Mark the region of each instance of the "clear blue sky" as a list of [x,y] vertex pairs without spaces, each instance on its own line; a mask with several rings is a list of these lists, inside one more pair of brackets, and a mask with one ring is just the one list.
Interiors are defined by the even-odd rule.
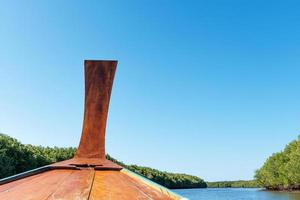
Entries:
[[261,166],[266,158],[274,152],[281,150],[290,141],[297,138],[300,128],[300,1],[221,0],[216,1],[73,1],[0,1],[0,131],[16,138],[25,143],[54,146],[77,146],[80,138],[83,113],[83,59],[119,59],[110,106],[107,133],[107,152],[116,158],[127,163],[137,164],[174,172],[182,172],[197,175],[209,181],[219,180],[252,179],[255,170]]

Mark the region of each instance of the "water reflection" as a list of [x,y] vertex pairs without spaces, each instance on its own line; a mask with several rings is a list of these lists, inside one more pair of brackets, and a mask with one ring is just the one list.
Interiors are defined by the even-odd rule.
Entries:
[[190,200],[300,200],[300,193],[293,193],[277,192],[273,192],[265,191],[258,189],[238,189],[226,188],[216,189],[211,188],[207,189],[191,189],[175,190],[173,191],[189,199]]
[[276,192],[262,191],[258,191],[264,193],[268,196],[269,196],[270,199],[287,200],[300,200],[300,193],[296,193],[280,192]]

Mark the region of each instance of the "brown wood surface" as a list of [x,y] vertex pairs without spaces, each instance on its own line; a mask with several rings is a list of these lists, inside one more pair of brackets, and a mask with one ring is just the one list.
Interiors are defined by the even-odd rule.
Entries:
[[95,177],[90,197],[90,200],[100,200],[98,199],[116,200],[171,200],[171,198],[160,191],[154,189],[150,187],[142,181],[138,181],[133,179],[125,174],[124,174],[119,171],[96,171]]
[[84,117],[83,128],[80,143],[76,153],[75,157],[80,158],[94,158],[105,159],[105,134],[108,110],[110,98],[114,77],[115,72],[117,64],[117,61],[85,61],[85,94]]
[[35,179],[35,178],[43,176],[41,177],[44,177],[48,175],[44,173],[40,173],[40,174],[35,175],[15,181],[1,185],[0,188],[0,195],[1,193],[1,192],[5,192],[5,191],[10,189],[16,186],[27,182],[31,180],[31,179]]
[[133,178],[120,171],[107,171],[103,170],[97,171],[88,167],[87,169],[75,170],[52,170],[16,181],[0,186],[0,199],[3,200],[78,200],[115,200],[173,200],[178,199],[169,195],[165,192],[157,188],[152,187],[144,182],[144,181],[137,178]]
[[95,172],[95,171],[90,169],[86,169],[84,170],[75,170],[70,176],[66,177],[64,181],[60,184],[56,191],[49,196],[48,199],[51,200],[63,199],[64,200],[87,200],[91,189]]
[[91,167],[97,170],[120,170],[123,168],[109,160],[104,159],[90,158],[74,158],[72,159],[71,159],[60,162],[55,163],[50,165],[50,166],[55,168],[58,167],[73,167],[71,166],[78,168],[79,166],[79,168],[83,166],[84,167]]
[[[0,199],[3,200],[39,200],[46,199],[55,191],[56,191],[60,184],[64,181],[66,177],[70,176],[72,174],[73,170],[50,170],[52,171],[44,172],[41,176],[39,175],[35,175],[34,178],[30,177],[24,179],[22,180],[26,180],[23,183],[16,185],[13,187],[0,193]],[[1,185],[0,188],[2,187]]]

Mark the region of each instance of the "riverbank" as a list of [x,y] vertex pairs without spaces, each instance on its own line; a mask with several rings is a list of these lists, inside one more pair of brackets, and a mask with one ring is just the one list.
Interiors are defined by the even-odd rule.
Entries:
[[256,171],[255,177],[260,185],[261,185],[265,188],[270,191],[300,191],[300,171],[299,173],[300,166],[300,158],[299,154],[300,150],[300,135],[297,139],[287,144],[283,151],[278,152],[273,154],[268,158],[260,169]]
[[223,181],[211,182],[207,182],[207,187],[210,188],[260,188],[259,184],[254,180],[238,180],[236,181]]
[[286,193],[300,193],[300,189],[269,189],[263,188],[260,190],[265,191],[271,192]]

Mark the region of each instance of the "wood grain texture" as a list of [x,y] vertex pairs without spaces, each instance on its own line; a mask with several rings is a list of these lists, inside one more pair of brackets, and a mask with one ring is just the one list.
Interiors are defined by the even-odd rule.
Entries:
[[125,174],[118,171],[96,171],[93,185],[90,197],[90,200],[106,199],[109,200],[171,200],[173,199],[158,190],[156,190],[150,187],[142,181],[138,181],[133,179]]
[[47,199],[50,200],[57,200],[61,199],[66,200],[87,200],[91,189],[95,172],[95,171],[90,169],[87,169],[83,170],[79,170],[73,171],[73,173],[64,180],[59,186],[56,191],[51,194]]
[[138,178],[134,178],[120,171],[110,171],[102,170],[98,171],[91,168],[85,168],[87,169],[73,170],[52,170],[16,181],[0,186],[0,199],[3,200],[178,200],[178,199],[159,189],[151,186]]
[[83,128],[80,143],[77,151],[75,157],[80,158],[96,158],[105,159],[105,134],[108,110],[110,98],[114,77],[115,72],[117,64],[117,61],[85,61],[85,104],[84,117]]
[[73,158],[71,159],[55,163],[50,165],[50,166],[55,168],[58,167],[74,167],[76,166],[80,168],[80,166],[91,167],[95,169],[96,170],[121,170],[122,168],[122,167],[116,164],[111,161],[106,159],[90,158]]
[[35,175],[35,177],[30,177],[22,179],[23,180],[24,180],[22,184],[15,185],[15,186],[11,188],[0,193],[0,199],[3,200],[39,200],[46,199],[55,191],[56,191],[59,186],[65,179],[67,177],[72,174],[73,170],[50,170],[52,171],[45,172],[40,175]]
[[39,173],[41,174],[34,175],[29,177],[14,181],[4,184],[0,186],[0,193],[3,192],[4,192],[11,189],[12,188],[16,186],[27,182],[31,180],[32,179],[34,179],[41,176],[43,177],[48,176],[44,173]]

